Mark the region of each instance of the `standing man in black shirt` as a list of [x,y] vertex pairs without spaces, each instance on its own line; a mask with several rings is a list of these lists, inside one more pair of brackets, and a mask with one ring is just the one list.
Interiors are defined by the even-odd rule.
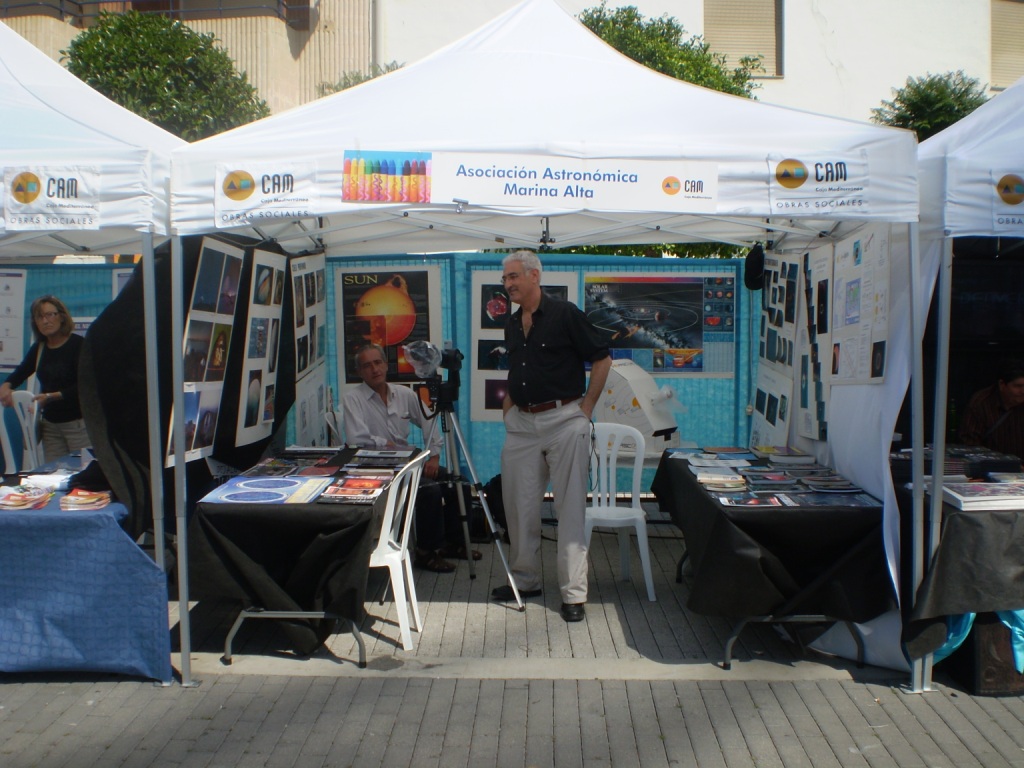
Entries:
[[[540,595],[541,504],[550,479],[553,491],[555,513],[558,520],[557,569],[562,600],[561,615],[567,622],[582,621],[587,597],[588,558],[584,524],[592,437],[591,415],[603,389],[612,363],[606,338],[574,304],[545,295],[541,287],[541,262],[533,251],[517,251],[504,257],[502,280],[512,302],[520,306],[505,325],[505,342],[509,355],[508,393],[503,404],[506,438],[501,457],[503,500],[509,528],[511,573],[523,598]],[[514,600],[512,588],[506,584],[492,591],[494,599]],[[585,363],[591,363],[590,383],[587,387]]]

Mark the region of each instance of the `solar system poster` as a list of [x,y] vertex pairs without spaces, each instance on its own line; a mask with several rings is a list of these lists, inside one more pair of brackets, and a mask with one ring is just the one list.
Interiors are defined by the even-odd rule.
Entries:
[[[518,308],[510,300],[502,284],[500,271],[478,270],[472,274],[472,349],[473,385],[471,389],[471,416],[474,421],[502,421],[502,405],[507,389],[508,355],[504,345],[504,329],[507,318]],[[578,277],[576,273],[549,271],[544,270],[542,278],[542,289],[548,295],[578,304]]]
[[354,360],[356,352],[367,343],[376,343],[384,347],[388,365],[388,380],[392,382],[415,382],[421,380],[405,357],[402,347],[415,341],[427,341],[441,347],[441,308],[439,267],[433,266],[413,270],[371,270],[356,268],[337,268],[335,278],[339,340],[339,367],[343,385],[351,385],[360,383]]
[[[211,454],[218,421],[226,367],[234,334],[234,316],[240,290],[243,250],[210,238],[205,238],[202,243],[184,335],[183,349],[185,449],[185,461],[191,461]],[[166,464],[170,467],[173,462],[174,434],[169,430]],[[247,292],[241,295],[247,300]]]
[[249,309],[244,346],[243,368],[239,396],[239,418],[237,422],[235,444],[239,446],[250,444],[271,435],[274,418],[274,403],[284,290],[287,271],[287,257],[259,250],[254,250],[252,255],[253,267],[248,293]]
[[686,275],[628,273],[586,276],[584,311],[591,322],[608,333],[613,358],[629,359],[651,374],[731,375],[733,371],[736,306],[736,281],[734,273],[695,273]]

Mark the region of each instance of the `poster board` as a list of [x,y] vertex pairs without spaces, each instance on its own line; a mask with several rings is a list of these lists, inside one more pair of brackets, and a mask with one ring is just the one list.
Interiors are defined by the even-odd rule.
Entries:
[[236,427],[235,446],[247,445],[270,436],[273,428],[278,356],[285,282],[288,265],[286,256],[256,249],[252,256],[253,267],[247,293],[249,306],[248,323],[245,332],[243,366],[240,384],[238,417]]
[[328,444],[327,428],[324,416],[326,408],[326,341],[327,337],[326,260],[323,254],[291,259],[288,263],[288,283],[292,291],[294,313],[296,418],[295,433],[296,444],[304,446],[324,446]]
[[889,227],[885,225],[869,225],[852,237],[841,241],[836,245],[833,272],[832,331],[832,353],[831,384],[882,383],[885,375],[888,334],[890,263]]
[[[511,302],[501,280],[502,272],[498,270],[477,270],[472,273],[471,292],[471,331],[472,347],[470,351],[472,380],[471,395],[471,417],[473,421],[502,421],[502,403],[507,392],[508,353],[504,346],[504,328],[509,316],[519,307]],[[542,289],[548,294],[578,304],[578,274],[573,272],[546,271],[542,273]]]
[[[190,461],[211,455],[219,416],[226,367],[234,334],[234,314],[239,295],[239,282],[244,254],[244,250],[210,238],[203,238],[184,335],[183,386],[184,392],[185,460]],[[166,466],[172,466],[174,440],[173,429],[169,429]],[[171,426],[176,423],[172,412]]]
[[685,375],[731,377],[735,367],[736,280],[733,272],[656,273],[634,272],[586,275],[584,279],[585,301],[583,310],[594,325],[607,331],[611,338],[612,355],[617,359],[629,359],[653,375]]
[[0,269],[0,371],[5,377],[15,369],[24,358],[26,351],[24,344],[26,321],[26,271],[22,269]]
[[397,383],[412,383],[420,380],[400,347],[415,341],[429,341],[439,348],[443,345],[442,334],[440,268],[434,264],[412,269],[375,269],[363,267],[337,267],[335,271],[335,310],[338,357],[339,393],[361,381],[354,363],[355,353],[367,343],[376,343],[384,347],[388,366],[388,380]]

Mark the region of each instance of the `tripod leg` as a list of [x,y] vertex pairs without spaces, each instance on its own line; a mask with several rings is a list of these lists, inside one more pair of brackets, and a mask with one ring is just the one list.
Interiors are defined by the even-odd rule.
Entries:
[[[449,471],[449,488],[453,490],[457,496],[459,511],[459,517],[462,529],[465,549],[469,571],[470,579],[476,579],[476,566],[472,556],[472,549],[465,498],[461,482],[455,481],[458,465],[454,436],[452,431],[445,430],[445,437],[446,453],[449,463],[453,465]],[[442,413],[442,418],[447,414]]]
[[[491,514],[490,509],[474,466],[458,421],[454,413],[451,413],[451,421],[454,432],[471,477],[473,486],[476,490],[480,499],[491,537],[501,560],[516,599],[519,612],[525,611],[525,607],[511,571],[502,545],[497,527]],[[468,540],[468,525],[465,532]],[[460,504],[462,499],[460,494]]]

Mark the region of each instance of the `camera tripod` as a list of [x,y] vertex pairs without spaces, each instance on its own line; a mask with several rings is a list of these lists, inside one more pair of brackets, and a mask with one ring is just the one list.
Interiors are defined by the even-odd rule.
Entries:
[[435,406],[430,428],[424,438],[424,444],[429,446],[439,419],[444,440],[447,475],[447,482],[450,489],[455,488],[459,506],[459,517],[461,522],[469,570],[471,579],[476,579],[476,569],[472,554],[468,515],[465,498],[461,486],[469,484],[459,473],[459,455],[456,451],[456,442],[461,451],[472,480],[471,487],[475,488],[478,494],[492,541],[496,547],[516,599],[519,612],[525,611],[525,607],[512,574],[504,551],[501,545],[500,536],[478,477],[452,404],[442,399]]

